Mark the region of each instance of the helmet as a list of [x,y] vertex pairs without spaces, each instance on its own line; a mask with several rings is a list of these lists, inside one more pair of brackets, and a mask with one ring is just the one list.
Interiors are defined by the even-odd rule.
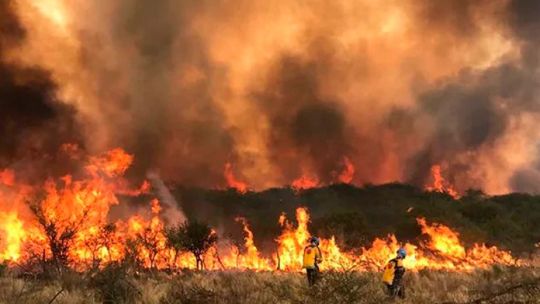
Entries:
[[319,238],[318,238],[314,236],[309,239],[309,243],[316,244],[314,245],[318,246],[320,242]]
[[396,253],[397,253],[398,257],[405,258],[407,254],[406,250],[403,248],[399,248]]

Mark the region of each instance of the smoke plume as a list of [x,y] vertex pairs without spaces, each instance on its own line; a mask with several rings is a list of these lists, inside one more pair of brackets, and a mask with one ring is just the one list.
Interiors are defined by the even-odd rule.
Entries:
[[4,167],[33,150],[41,151],[64,142],[79,141],[90,153],[120,146],[136,156],[135,167],[131,174],[140,176],[157,169],[162,179],[180,184],[208,187],[226,187],[223,170],[226,163],[234,163],[235,176],[255,189],[284,185],[303,175],[314,176],[323,183],[337,182],[345,164],[354,166],[353,184],[401,181],[423,185],[428,181],[431,165],[441,165],[443,173],[460,191],[478,187],[492,194],[513,191],[536,191],[540,175],[539,142],[539,65],[540,8],[537,0],[432,1],[428,0],[336,1],[260,1],[122,0],[118,1],[12,0],[0,4],[1,30],[0,101],[2,105],[0,132],[3,141],[0,158]]

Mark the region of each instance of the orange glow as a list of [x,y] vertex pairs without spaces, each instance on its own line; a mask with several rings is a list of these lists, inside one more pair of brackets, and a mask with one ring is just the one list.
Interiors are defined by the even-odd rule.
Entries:
[[[302,164],[309,173],[317,172],[319,161],[337,175],[330,181],[322,174],[296,181],[297,189],[306,189],[321,183],[363,181],[375,184],[407,180],[408,161],[429,147],[436,130],[414,112],[410,132],[400,132],[401,124],[388,124],[390,115],[398,109],[412,109],[420,106],[419,94],[453,82],[461,83],[462,74],[483,75],[503,65],[518,64],[524,44],[511,27],[512,15],[508,0],[483,1],[467,6],[466,17],[449,22],[444,18],[431,18],[439,13],[460,14],[455,7],[429,1],[361,0],[316,1],[307,5],[302,1],[243,1],[232,7],[227,1],[184,6],[180,0],[156,8],[146,0],[141,6],[143,11],[147,4],[160,12],[169,26],[155,30],[169,31],[169,43],[163,45],[151,28],[141,27],[142,32],[128,31],[138,43],[127,43],[116,36],[127,26],[119,21],[132,11],[128,1],[13,0],[10,7],[25,34],[23,39],[3,54],[3,59],[18,68],[36,68],[43,71],[55,85],[54,100],[73,107],[78,123],[84,126],[84,146],[90,151],[99,151],[119,145],[130,146],[134,130],[148,131],[156,126],[140,120],[142,100],[154,100],[159,103],[158,111],[153,112],[160,130],[171,139],[158,141],[163,147],[151,147],[156,154],[155,165],[164,178],[210,187],[220,183],[219,177],[206,179],[206,174],[223,165],[230,153],[234,153],[235,166],[229,186],[239,189],[262,189],[284,185],[295,178],[283,173],[293,164]],[[470,186],[498,193],[511,189],[510,181],[516,170],[535,163],[534,144],[540,137],[536,127],[538,117],[532,112],[527,115],[510,115],[509,125],[498,140],[481,148],[452,154],[453,163],[467,163],[475,170],[452,178],[460,189]],[[319,101],[338,110],[347,127],[330,137],[348,136],[337,144],[350,146],[343,170],[343,155],[333,155],[328,160],[323,150],[298,148],[283,134],[284,145],[272,145],[275,130],[283,125],[289,127],[299,110]],[[198,121],[205,116],[227,135],[230,145],[205,146],[195,139],[199,134],[190,122]],[[154,45],[172,56],[158,56],[153,64],[147,64],[145,53],[147,45]],[[144,24],[146,14],[135,14],[129,26]],[[184,56],[184,45],[192,45],[195,56]],[[461,22],[475,30],[463,35]],[[283,107],[273,103],[272,99],[287,101]],[[210,131],[208,139],[216,140],[220,137]],[[152,77],[157,66],[162,77]],[[355,169],[349,164],[361,164],[362,170]],[[195,173],[205,176],[193,181]],[[142,83],[149,89],[139,92]],[[291,74],[291,68],[298,70],[298,75]],[[195,145],[208,153],[200,154]],[[175,162],[179,154],[184,162]],[[270,96],[261,96],[260,92],[268,92]],[[201,162],[199,166],[184,165]],[[472,82],[482,80],[472,76]],[[210,71],[227,71],[215,74]]]
[[318,178],[314,177],[309,177],[306,175],[302,175],[301,177],[295,180],[291,183],[291,188],[292,186],[293,190],[298,191],[304,190],[316,187],[320,184]]
[[226,163],[225,165],[224,176],[228,186],[230,188],[236,189],[239,193],[246,193],[248,188],[247,189],[247,184],[241,181],[240,181],[235,177],[231,163]]
[[104,156],[100,157],[94,157],[90,158],[90,164],[86,168],[91,174],[96,175],[100,172],[105,174],[110,177],[118,176],[123,175],[126,170],[130,167],[133,161],[133,156],[128,154],[120,148],[116,148],[108,152]]
[[[51,258],[50,241],[43,226],[39,224],[36,214],[40,214],[42,223],[54,223],[57,234],[68,233],[75,227],[73,238],[69,239],[68,262],[70,267],[79,270],[87,269],[97,263],[101,266],[123,259],[128,253],[133,254],[145,268],[196,268],[196,261],[192,254],[187,252],[176,252],[167,246],[161,205],[157,199],[150,200],[148,210],[114,222],[108,222],[109,207],[121,203],[118,194],[125,193],[126,183],[122,176],[134,158],[122,150],[116,149],[102,155],[87,158],[86,176],[77,179],[69,174],[58,180],[48,179],[42,186],[35,188],[15,183],[9,187],[0,187],[0,220],[3,224],[0,228],[0,260],[21,263],[44,253],[46,258]],[[412,270],[427,269],[440,269],[465,271],[497,264],[511,265],[524,263],[517,260],[508,252],[481,244],[474,244],[468,249],[461,243],[458,233],[444,225],[435,223],[429,224],[424,218],[418,218],[417,223],[428,240],[418,244],[400,243],[394,235],[375,239],[369,247],[346,251],[342,250],[334,237],[321,239],[320,246],[323,256],[322,270],[354,269],[360,271],[380,270],[400,246],[404,246],[409,253],[404,265]],[[296,210],[295,222],[289,221],[284,213],[278,219],[283,232],[275,239],[277,251],[270,255],[263,254],[255,244],[256,237],[244,217],[235,219],[243,226],[244,242],[240,245],[233,245],[222,239],[204,255],[204,266],[210,270],[236,269],[300,271],[304,246],[312,234],[309,230],[310,216],[307,209],[302,207]],[[31,212],[26,201],[41,191],[43,197],[30,202],[36,212]],[[213,229],[214,234],[220,233]]]
[[458,199],[460,197],[458,193],[451,184],[447,182],[444,178],[441,173],[441,165],[432,165],[431,170],[433,181],[433,185],[427,185],[426,188],[427,191],[446,193],[453,197],[454,199]]
[[254,243],[254,237],[253,233],[250,229],[247,220],[239,216],[236,220],[242,224],[245,235],[244,242],[245,240],[243,251],[235,247],[229,248],[229,252],[225,256],[224,261],[224,265],[228,268],[250,269],[263,270],[271,270],[273,269],[269,260],[265,258],[261,257],[261,255]]
[[0,260],[18,261],[21,255],[21,247],[22,243],[26,240],[27,236],[26,232],[23,226],[23,222],[19,219],[16,213],[12,212],[6,213],[0,211],[0,221],[2,224],[0,230],[1,231],[0,246],[2,249],[0,252]]
[[344,169],[340,174],[338,177],[339,182],[347,184],[351,183],[354,177],[355,172],[355,168],[351,161],[350,161],[348,157],[344,157]]
[[0,171],[0,184],[3,184],[7,186],[13,186],[15,182],[15,175],[13,171],[9,169],[5,169],[5,170]]

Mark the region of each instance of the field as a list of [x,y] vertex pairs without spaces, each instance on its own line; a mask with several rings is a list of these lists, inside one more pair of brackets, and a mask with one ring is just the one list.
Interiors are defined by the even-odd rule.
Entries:
[[[299,273],[265,272],[206,272],[188,271],[173,275],[162,272],[154,273],[135,273],[122,266],[111,266],[99,272],[81,274],[77,273],[65,273],[55,278],[16,278],[14,274],[6,273],[0,279],[0,302],[12,304],[23,303],[148,303],[285,303],[380,303],[391,302],[386,298],[377,273],[341,272],[325,272],[316,286],[312,288],[307,287],[304,276]],[[395,300],[404,303],[540,303],[540,268],[521,268],[495,267],[489,270],[480,270],[468,273],[434,271],[408,272],[405,277],[407,296],[406,300]]]

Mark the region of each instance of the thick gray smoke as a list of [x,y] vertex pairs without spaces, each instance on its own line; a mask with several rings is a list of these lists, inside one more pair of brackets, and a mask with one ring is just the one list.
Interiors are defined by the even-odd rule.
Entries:
[[161,205],[164,209],[164,219],[166,224],[175,224],[184,222],[187,218],[182,210],[182,205],[178,203],[162,179],[160,178],[158,173],[154,172],[149,172],[147,175],[148,179],[151,181],[153,189],[155,189],[157,193],[156,193],[160,201]]

